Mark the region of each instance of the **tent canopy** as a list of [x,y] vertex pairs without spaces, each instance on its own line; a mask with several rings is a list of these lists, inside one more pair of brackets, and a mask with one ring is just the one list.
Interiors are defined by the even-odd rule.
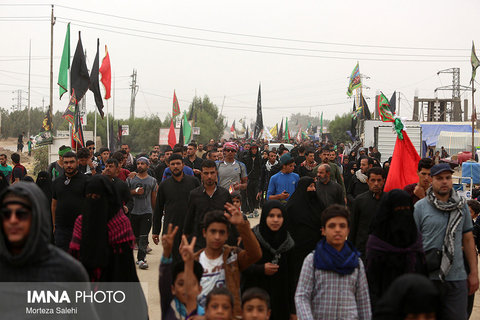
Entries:
[[425,142],[426,146],[437,146],[439,136],[442,131],[453,132],[471,132],[472,128],[470,124],[455,124],[435,123],[431,123],[427,124],[423,123],[421,124],[422,130],[422,140]]

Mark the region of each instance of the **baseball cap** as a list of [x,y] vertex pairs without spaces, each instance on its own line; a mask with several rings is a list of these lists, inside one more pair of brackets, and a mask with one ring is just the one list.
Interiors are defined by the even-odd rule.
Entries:
[[449,167],[451,166],[447,163],[441,163],[436,165],[435,165],[431,168],[430,175],[433,176],[440,174],[441,172],[448,171],[452,173],[455,171]]
[[292,161],[293,159],[289,153],[287,153],[283,155],[280,158],[280,163],[283,165],[285,165]]

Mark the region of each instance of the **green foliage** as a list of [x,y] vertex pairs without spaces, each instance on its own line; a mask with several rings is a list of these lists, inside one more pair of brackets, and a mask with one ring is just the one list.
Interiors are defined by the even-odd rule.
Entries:
[[[16,137],[23,132],[28,132],[28,112],[26,109],[18,111],[9,112],[4,109],[0,109],[1,117],[1,138]],[[32,108],[30,115],[30,135],[36,135],[42,130],[42,123],[46,113],[42,108]],[[62,117],[62,112],[58,112],[53,115],[52,123],[53,122],[54,135],[57,130],[68,130],[68,124]]]
[[43,146],[33,150],[34,162],[34,175],[38,175],[39,171],[46,170],[49,164],[48,161],[48,146]]
[[[148,118],[139,118],[124,120],[113,120],[113,118],[110,114],[109,119],[110,131],[112,135],[116,136],[118,132],[118,125],[129,125],[129,136],[122,137],[122,143],[128,143],[133,153],[137,152],[150,150],[154,144],[158,144],[159,130],[162,126],[162,120],[157,116],[151,116]],[[102,146],[107,146],[107,135],[106,131],[107,125],[107,117],[101,118],[97,113],[97,136],[101,137]],[[89,112],[87,115],[87,125],[84,130],[93,131],[94,129],[95,122],[94,118],[95,116],[94,112]]]
[[[195,127],[200,127],[200,136],[194,136],[194,138],[197,142],[205,144],[211,139],[219,140],[223,133],[224,127],[224,117],[219,114],[218,107],[210,101],[208,96],[206,94],[203,99],[199,97],[195,97],[193,101],[189,107],[189,111],[186,116],[190,119],[190,118],[195,119],[195,116],[190,117],[192,112],[196,113],[196,120],[194,124]],[[166,121],[170,123],[169,117]]]
[[350,130],[351,122],[351,114],[347,113],[346,113],[341,116],[337,115],[336,114],[335,120],[331,121],[329,124],[329,132],[332,134],[334,141],[346,142],[351,140],[345,131]]
[[[305,114],[297,113],[295,114],[291,114],[288,118],[289,127],[290,131],[294,130],[295,131],[301,126],[302,130],[306,130],[306,127],[307,129],[309,123],[313,126],[319,126],[320,124],[320,116],[312,116]],[[330,121],[325,119],[323,119],[323,126],[327,128]],[[280,126],[280,122],[278,125]]]

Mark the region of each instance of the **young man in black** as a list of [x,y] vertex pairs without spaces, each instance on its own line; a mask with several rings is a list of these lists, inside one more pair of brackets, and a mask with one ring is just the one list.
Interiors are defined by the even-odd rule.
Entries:
[[64,174],[55,180],[52,185],[52,217],[54,229],[55,244],[60,248],[68,252],[68,250],[73,231],[74,223],[78,215],[82,213],[84,198],[85,200],[85,187],[87,183],[87,175],[81,174],[78,170],[78,162],[77,155],[73,152],[67,152],[63,157]]
[[[155,244],[159,244],[159,235],[162,228],[162,217],[164,220],[163,226],[171,224],[179,227],[181,231],[184,225],[186,213],[188,209],[188,200],[190,192],[200,185],[199,180],[192,176],[185,175],[183,171],[184,164],[181,156],[177,154],[173,154],[169,159],[169,167],[172,173],[172,177],[163,181],[158,187],[157,198],[157,203],[154,210],[152,238]],[[181,234],[179,233],[175,236],[172,254],[174,262],[181,261],[178,249],[181,241]],[[165,227],[162,234],[165,235],[167,231]]]

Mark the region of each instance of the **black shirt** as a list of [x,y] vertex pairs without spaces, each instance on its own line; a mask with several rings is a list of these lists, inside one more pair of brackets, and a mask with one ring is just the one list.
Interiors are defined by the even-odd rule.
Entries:
[[57,204],[55,214],[55,225],[73,228],[75,220],[79,214],[82,214],[85,196],[85,189],[88,177],[86,175],[76,172],[78,173],[70,178],[70,183],[64,184],[67,179],[64,174],[52,182],[52,195],[53,199],[57,200]]
[[[206,245],[205,239],[202,232],[203,228],[203,221],[206,213],[213,210],[225,210],[224,206],[226,202],[232,203],[232,199],[230,193],[225,188],[218,186],[211,197],[206,193],[203,184],[190,192],[190,196],[188,202],[188,209],[184,224],[183,233],[190,236],[197,236],[195,250],[204,248]],[[236,235],[238,232],[232,227],[229,233],[229,238],[226,244],[236,245]]]
[[116,191],[119,195],[121,200],[124,205],[128,203],[132,198],[128,184],[117,177],[112,179],[113,184]]
[[[177,181],[172,177],[163,181],[158,187],[155,210],[153,218],[153,234],[159,234],[162,227],[162,218],[165,213],[164,224],[166,226],[171,223],[182,231],[188,209],[188,199],[192,190],[200,186],[199,180],[191,176],[184,175],[182,181]],[[163,233],[166,233],[166,228],[164,228]]]
[[343,190],[340,184],[330,180],[326,185],[317,180],[316,186],[316,190],[317,196],[322,203],[323,203],[325,208],[329,207],[329,206],[334,204],[345,205]]
[[377,200],[372,192],[369,190],[357,196],[353,204],[352,218],[351,222],[350,233],[348,238],[362,255],[364,259],[367,240],[370,233],[370,224],[372,219],[376,213],[378,206],[383,195]]
[[[187,157],[183,159],[185,165],[186,165],[192,169],[196,169],[201,170],[201,167],[203,163],[203,160],[198,157],[195,157],[195,159],[192,163],[192,160],[191,162],[188,156]],[[200,182],[202,176],[195,174],[195,178],[196,176],[199,180]]]

